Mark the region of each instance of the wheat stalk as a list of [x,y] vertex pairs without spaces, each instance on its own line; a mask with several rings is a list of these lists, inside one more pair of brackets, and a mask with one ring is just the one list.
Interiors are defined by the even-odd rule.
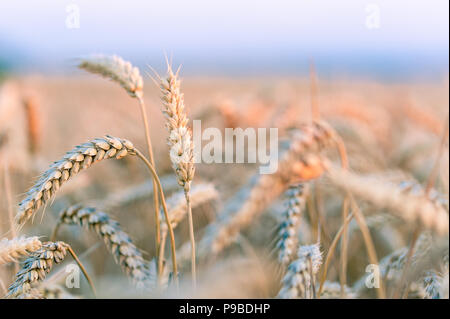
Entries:
[[309,191],[308,185],[302,184],[291,185],[286,194],[286,204],[287,208],[284,212],[278,231],[278,237],[279,239],[276,245],[276,249],[278,250],[278,262],[284,267],[288,265],[292,261],[298,242],[297,235],[298,225],[299,225],[302,213],[305,207],[306,201]]
[[120,159],[128,155],[135,155],[136,153],[133,144],[127,140],[114,137],[108,135],[102,138],[97,138],[91,141],[77,146],[66,154],[62,159],[53,163],[48,170],[43,173],[39,179],[27,193],[26,198],[19,203],[19,209],[16,218],[17,224],[23,224],[33,216],[38,209],[46,204],[55,194],[64,183],[74,176],[81,170],[89,168],[91,165],[102,160],[112,158]]
[[169,133],[168,141],[170,158],[180,186],[183,187],[186,201],[186,207],[189,224],[189,231],[191,247],[191,263],[192,281],[195,288],[196,283],[196,258],[195,241],[190,192],[191,184],[195,173],[193,145],[191,132],[187,125],[188,121],[185,110],[184,97],[180,90],[180,81],[178,76],[178,72],[174,73],[169,62],[168,64],[167,79],[161,80],[160,89],[161,87],[163,106],[163,113],[166,119],[166,127]]
[[[124,61],[121,57],[115,56],[106,56],[102,55],[83,59],[79,66],[80,68],[92,73],[98,74],[104,77],[108,78],[122,86],[128,93],[129,95],[138,99],[139,104],[144,127],[145,134],[148,152],[151,165],[156,169],[154,158],[148,118],[143,97],[143,80],[137,67],[133,67],[130,62]],[[155,214],[156,241],[155,243],[157,252],[160,244],[159,214],[158,216],[159,206],[159,200],[157,192],[153,192]],[[154,177],[152,181],[154,191],[157,187],[157,183]]]
[[[168,204],[170,222],[174,230],[178,225],[186,216],[186,201],[183,190],[174,194],[167,199],[167,206]],[[191,203],[192,209],[205,203],[215,200],[220,196],[213,184],[208,184],[198,184],[193,186],[190,191]],[[162,234],[167,234],[168,230],[167,225],[165,222],[165,217],[161,211],[161,230]]]
[[430,299],[440,299],[444,297],[441,293],[442,291],[441,287],[445,285],[444,278],[445,280],[445,275],[443,276],[439,274],[434,271],[429,271],[424,278],[423,281],[426,296],[425,297],[425,298]]
[[[112,158],[120,159],[128,155],[135,155],[142,160],[149,170],[156,184],[163,208],[165,214],[168,215],[165,199],[160,181],[154,168],[144,155],[138,150],[133,145],[130,141],[124,139],[116,138],[108,135],[103,138],[98,138],[86,143],[77,146],[66,154],[62,159],[54,163],[50,167],[27,193],[26,197],[19,205],[19,210],[16,216],[17,223],[22,224],[32,217],[37,210],[53,197],[62,184],[78,173],[81,170],[90,167],[92,164],[105,159]],[[174,273],[177,273],[175,245],[175,240],[171,226],[167,221],[169,230],[171,242]]]
[[288,267],[287,272],[282,281],[282,287],[278,295],[278,298],[285,299],[296,299],[294,298],[310,299],[315,298],[315,276],[319,270],[322,263],[322,255],[320,251],[320,244],[314,244],[307,246],[300,246],[297,253],[297,259],[292,262]]
[[193,145],[191,133],[187,125],[188,121],[185,110],[184,97],[180,90],[180,81],[178,76],[178,72],[174,74],[170,65],[168,65],[167,79],[161,81],[161,87],[163,106],[163,113],[166,119],[166,126],[169,136],[167,141],[170,149],[170,159],[180,185],[184,190],[189,191],[191,183],[193,179],[195,171],[193,156]]
[[[167,205],[168,205],[170,222],[174,230],[182,220],[186,217],[187,209],[187,205],[184,191],[173,194],[167,201]],[[192,209],[205,203],[216,199],[220,196],[213,184],[199,184],[193,186],[190,191]],[[161,223],[161,243],[159,259],[158,261],[159,267],[162,267],[163,257],[168,230],[167,223]],[[166,219],[161,211],[161,221]]]
[[41,248],[42,244],[38,237],[17,237],[10,240],[5,238],[0,241],[0,265],[12,262],[17,262],[18,259],[27,256]]
[[41,285],[36,288],[32,288],[25,293],[17,297],[23,299],[79,299],[80,297],[72,295],[66,291],[63,287],[59,285],[54,284],[52,285]]

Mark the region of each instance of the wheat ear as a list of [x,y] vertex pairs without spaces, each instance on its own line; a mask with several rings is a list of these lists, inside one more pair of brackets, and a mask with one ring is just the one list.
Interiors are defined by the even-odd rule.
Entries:
[[37,250],[41,248],[42,244],[38,237],[20,237],[9,240],[5,238],[0,241],[0,265],[12,262],[16,262],[20,258],[25,257],[29,255]]
[[[143,80],[137,67],[133,67],[131,63],[117,56],[92,56],[94,57],[83,59],[79,66],[80,68],[92,73],[98,74],[104,77],[108,78],[122,86],[126,90],[130,96],[137,98],[140,108],[145,133],[147,148],[149,155],[150,162],[156,171],[156,168],[154,158],[148,118],[143,97]],[[155,243],[157,252],[160,244],[159,214],[159,200],[157,192],[153,193],[155,213],[156,242]],[[157,186],[156,180],[152,180],[154,191]]]
[[287,208],[284,212],[278,231],[278,237],[279,239],[276,245],[276,249],[278,250],[278,262],[285,268],[292,260],[295,254],[295,251],[298,244],[298,236],[297,232],[303,210],[304,210],[309,190],[308,185],[302,184],[291,185],[286,194],[286,204]]
[[32,289],[32,285],[44,280],[46,276],[46,274],[50,272],[54,263],[58,264],[62,262],[67,254],[68,251],[76,261],[82,270],[88,281],[95,296],[95,289],[90,279],[81,263],[69,245],[63,242],[48,242],[43,244],[40,249],[30,254],[30,255],[24,262],[21,270],[16,275],[16,280],[9,286],[7,297],[10,298],[20,298],[27,297]]
[[16,220],[18,224],[22,224],[32,217],[39,208],[47,203],[64,183],[74,176],[81,170],[88,168],[93,164],[104,159],[114,158],[119,159],[129,155],[135,155],[135,149],[132,143],[127,140],[114,137],[108,135],[102,138],[98,138],[86,143],[77,146],[66,154],[62,159],[53,163],[48,170],[44,172],[36,183],[26,194],[26,198],[19,203],[19,210],[16,216]]
[[[315,122],[311,125],[304,125],[299,131],[295,132],[292,143],[279,162],[277,171],[272,174],[261,175],[254,179],[233,197],[225,206],[224,210],[219,216],[218,220],[207,226],[204,236],[199,243],[198,252],[199,258],[217,254],[234,241],[241,230],[249,225],[281,194],[293,183],[301,181],[305,182],[321,176],[325,169],[324,161],[319,152],[331,144],[334,132],[330,126],[323,122]],[[183,254],[182,259],[186,258],[185,248],[182,247],[180,253]]]
[[320,251],[320,244],[313,244],[315,245],[301,246],[298,250],[297,255],[297,259],[292,262],[289,266],[286,274],[282,281],[282,287],[278,295],[278,298],[285,299],[293,299],[297,298],[308,299],[316,298],[315,293],[315,276],[319,270],[322,263],[322,255]]
[[449,216],[444,206],[436,201],[432,201],[422,194],[416,194],[408,192],[401,188],[395,185],[368,177],[360,176],[353,173],[335,168],[329,167],[328,176],[335,185],[380,208],[389,209],[390,212],[395,213],[408,222],[421,224],[425,227],[434,231],[439,234],[443,235],[448,234],[449,226],[448,220]]
[[[408,254],[409,250],[408,247],[403,247],[394,251],[380,260],[379,265],[379,270],[381,278],[388,283],[393,281],[397,282],[407,262]],[[432,243],[432,239],[429,233],[424,232],[417,238],[417,248],[411,258],[411,262],[414,264],[423,258],[430,250]],[[368,288],[365,284],[366,276],[364,276],[356,282],[354,286],[354,291],[361,293]]]
[[425,291],[425,298],[430,299],[441,299],[446,298],[444,290],[445,290],[445,285],[447,285],[447,298],[448,296],[448,268],[445,274],[439,274],[434,271],[428,271],[425,276],[423,280],[424,287]]
[[51,240],[55,239],[58,230],[61,225],[78,225],[95,231],[99,237],[101,237],[113,256],[117,264],[119,264],[127,276],[129,276],[135,285],[139,288],[143,288],[149,276],[149,271],[141,252],[136,248],[131,239],[121,228],[118,222],[110,218],[108,214],[91,207],[84,207],[81,205],[75,205],[66,209],[61,212],[53,233]]
[[189,231],[191,247],[191,265],[192,281],[195,288],[196,283],[196,256],[194,231],[190,193],[191,184],[194,177],[195,170],[193,149],[194,147],[190,130],[187,125],[188,121],[185,110],[184,97],[180,90],[180,81],[178,76],[178,72],[174,73],[169,63],[168,65],[167,78],[161,81],[160,89],[161,87],[163,106],[163,113],[166,119],[166,127],[169,133],[168,142],[170,150],[170,159],[174,170],[178,179],[179,185],[183,188],[186,200],[186,207],[189,224]]
[[[17,223],[22,224],[32,217],[34,213],[50,199],[53,197],[62,184],[75,175],[81,170],[89,167],[93,164],[104,159],[113,158],[119,159],[129,155],[135,155],[144,162],[156,183],[157,188],[162,203],[164,214],[168,216],[164,193],[158,176],[154,168],[145,156],[137,149],[133,145],[130,141],[123,139],[113,137],[108,135],[103,138],[98,138],[86,143],[79,145],[69,152],[60,160],[51,165],[50,167],[27,193],[26,197],[19,205],[19,210],[16,216]],[[175,242],[173,231],[169,222],[167,222],[170,235],[172,250],[172,258],[174,273],[177,273]],[[175,280],[177,283],[177,276]]]

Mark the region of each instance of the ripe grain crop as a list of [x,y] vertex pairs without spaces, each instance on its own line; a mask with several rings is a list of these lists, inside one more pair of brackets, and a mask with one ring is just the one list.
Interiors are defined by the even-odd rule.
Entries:
[[[403,83],[398,86],[391,83],[329,79],[323,87],[313,66],[306,81],[296,77],[266,78],[198,78],[183,75],[169,63],[165,74],[152,76],[157,88],[146,85],[139,69],[118,55],[83,56],[79,61],[79,68],[111,82],[85,77],[8,77],[0,86],[0,193],[6,195],[0,202],[0,289],[7,298],[51,299],[56,298],[215,298],[287,298],[291,299],[362,298],[448,298],[448,125],[446,105],[447,87],[435,84]],[[201,120],[203,128],[211,127],[226,132],[226,128],[277,128],[279,159],[274,173],[258,174],[256,163],[214,164],[194,162],[195,131],[191,130],[191,120]],[[68,254],[72,256],[83,274],[81,287],[73,294],[65,285]],[[78,145],[46,168],[46,164],[69,144],[76,144],[93,136],[103,136]],[[116,159],[83,173],[78,174],[104,159]],[[398,92],[399,87],[410,95],[406,98]],[[227,155],[223,144],[217,155]],[[129,105],[134,103],[141,113]],[[98,236],[89,236],[88,229]]]

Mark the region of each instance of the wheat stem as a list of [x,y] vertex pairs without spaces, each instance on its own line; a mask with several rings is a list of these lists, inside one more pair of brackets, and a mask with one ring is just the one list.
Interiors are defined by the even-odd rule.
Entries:
[[325,281],[326,279],[328,267],[334,252],[337,246],[337,244],[344,231],[344,227],[346,227],[353,217],[353,213],[350,213],[347,218],[344,222],[343,224],[336,234],[328,250],[327,256],[326,256],[320,281],[319,291],[318,292],[318,296],[320,296],[323,290]]
[[[148,119],[145,107],[144,101],[141,95],[137,96],[139,103],[141,112],[141,116],[143,121],[145,132],[146,140],[149,156],[150,162],[155,169],[156,170],[151,139],[150,134]],[[160,254],[159,253],[160,245],[161,241],[160,234],[159,208],[159,202],[158,193],[154,190],[153,194],[155,213],[154,211],[155,219],[155,239],[156,255]],[[157,186],[155,179],[153,179],[153,189],[156,190]],[[158,266],[157,272],[158,270],[158,277],[161,275],[161,271]]]
[[189,233],[191,245],[191,269],[193,285],[194,289],[196,288],[196,258],[195,243],[194,230],[193,223],[192,210],[189,192],[186,188],[184,191],[186,200],[186,205],[188,217],[189,229]]
[[346,196],[343,203],[342,207],[342,211],[343,231],[341,243],[340,269],[341,298],[345,298],[346,289],[345,289],[347,281],[347,269],[348,247],[348,223],[344,223],[347,220],[348,214],[349,198]]
[[94,284],[93,283],[84,266],[77,256],[73,250],[70,245],[67,248],[73,258],[77,263],[83,273],[83,274],[87,280],[94,296],[95,297],[97,296]]
[[429,193],[433,187],[437,175],[439,171],[439,165],[441,157],[445,147],[445,143],[447,139],[448,135],[449,125],[449,116],[447,115],[446,123],[444,128],[438,150],[438,153],[436,158],[431,172],[428,179],[425,191],[425,196],[428,196]]
[[162,187],[159,179],[152,165],[147,159],[140,151],[136,149],[136,154],[145,164],[149,170],[156,181],[160,196],[161,202],[163,209],[169,233],[171,244],[172,261],[173,273],[174,279],[176,284],[178,284],[178,274],[177,270],[176,251],[175,241],[173,229],[170,221],[166,203]]

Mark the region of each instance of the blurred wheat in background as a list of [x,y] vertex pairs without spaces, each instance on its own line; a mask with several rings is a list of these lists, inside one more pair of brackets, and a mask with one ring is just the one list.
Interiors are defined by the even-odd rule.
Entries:
[[[449,299],[449,133],[448,30],[439,30],[443,23],[448,28],[448,0],[430,4],[408,1],[408,14],[404,14],[405,1],[378,1],[366,10],[359,0],[330,1],[324,6],[303,1],[229,1],[211,6],[210,1],[175,1],[148,4],[132,0],[121,6],[111,6],[109,1],[75,0],[68,13],[74,19],[72,8],[82,8],[79,22],[64,26],[65,3],[24,10],[15,2],[0,2],[0,298],[239,298],[338,299],[382,298]],[[278,169],[271,174],[260,174],[258,163],[209,163],[195,161],[196,134],[193,128],[195,120],[225,137],[227,129],[277,129]],[[214,149],[214,158],[226,158],[226,145]]]

